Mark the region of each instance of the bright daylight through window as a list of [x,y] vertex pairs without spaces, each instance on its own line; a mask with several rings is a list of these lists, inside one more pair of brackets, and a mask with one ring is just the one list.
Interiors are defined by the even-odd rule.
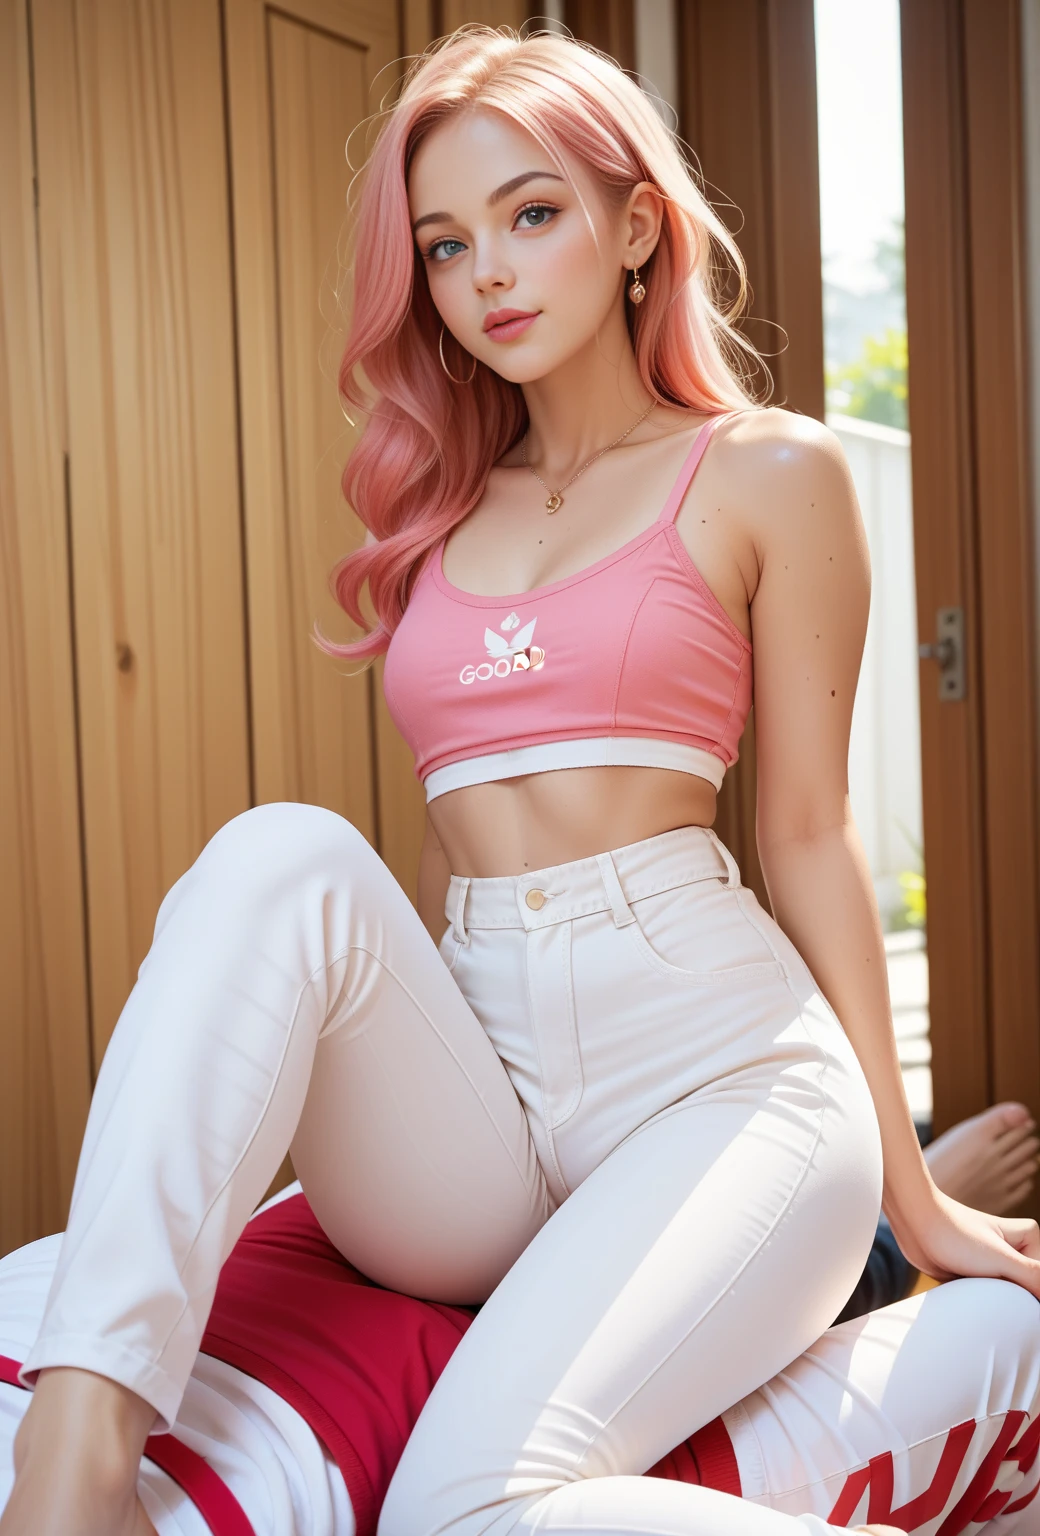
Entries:
[[925,934],[926,888],[923,853],[916,613],[908,413],[907,332],[904,277],[902,103],[898,0],[816,0],[816,24],[827,421],[841,440],[852,469],[869,542],[872,571],[871,615],[853,722],[849,769],[852,806],[868,855],[884,925],[895,1023],[908,1098],[917,1121],[930,1121],[932,1104],[928,1018],[928,970]]

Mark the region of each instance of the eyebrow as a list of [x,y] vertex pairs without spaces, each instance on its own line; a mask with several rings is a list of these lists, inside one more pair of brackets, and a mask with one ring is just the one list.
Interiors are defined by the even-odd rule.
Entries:
[[[522,173],[501,185],[490,194],[487,200],[487,206],[492,207],[532,180],[541,179],[550,179],[562,182],[566,179],[559,174],[542,170],[534,170]],[[412,227],[414,233],[427,224],[441,222],[454,222],[454,216],[448,212],[438,211],[424,215],[415,221]]]

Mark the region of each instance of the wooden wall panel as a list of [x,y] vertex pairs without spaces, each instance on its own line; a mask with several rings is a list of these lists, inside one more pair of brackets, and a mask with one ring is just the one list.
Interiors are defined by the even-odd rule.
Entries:
[[426,824],[426,804],[424,791],[416,778],[413,755],[394,725],[386,705],[382,689],[383,661],[379,658],[373,670],[375,732],[379,772],[377,804],[378,826],[378,846],[381,857],[412,901],[416,899],[419,856]]
[[[774,380],[772,403],[824,419],[824,371],[814,25],[812,0],[732,0],[724,6],[708,0],[685,0],[677,6],[680,96],[680,132],[690,146],[703,173],[707,195],[735,235],[746,263],[754,301],[746,331],[767,359]],[[719,798],[716,829],[737,857],[744,878],[764,904],[768,899],[757,854],[755,831],[756,782],[753,712],[741,746],[740,761],[728,775]]]
[[735,234],[746,263],[754,297],[747,332],[768,359],[774,380],[773,403],[822,419],[824,412],[823,329],[813,0],[732,0],[724,7],[707,0],[688,0],[679,7],[680,131],[693,150],[705,178],[707,195]]
[[374,841],[373,750],[370,715],[371,673],[360,663],[334,662],[314,646],[310,630],[316,618],[325,632],[343,639],[353,635],[328,589],[328,572],[344,550],[360,541],[363,530],[344,503],[340,483],[343,465],[356,437],[340,407],[335,383],[344,328],[336,306],[341,277],[338,265],[349,171],[343,150],[348,134],[369,110],[369,50],[352,40],[333,37],[299,20],[269,12],[267,19],[271,98],[278,340],[282,372],[282,427],[285,457],[285,551],[291,620],[284,641],[292,663],[294,718],[290,748],[295,756],[291,797],[337,809]]
[[35,223],[29,39],[25,6],[0,6],[0,976],[0,1254],[64,1224],[89,1095],[90,1049],[75,730],[74,678],[61,445],[49,427]]
[[406,59],[422,52],[436,35],[434,11],[435,7],[434,0],[400,0],[401,40],[401,50]]
[[636,70],[634,10],[633,0],[564,0],[564,23],[576,38],[590,44],[610,56],[625,70]]
[[294,0],[275,9],[258,0],[229,0],[225,14],[235,232],[235,258],[256,788],[256,800],[300,799],[320,803],[345,815],[376,842],[372,673],[331,661],[315,649],[309,637],[315,619],[336,639],[353,636],[326,592],[327,574],[337,556],[360,539],[362,530],[343,503],[337,482],[354,437],[338,405],[335,377],[344,321],[335,314],[340,236],[345,233],[345,197],[350,173],[343,153],[348,136],[392,85],[398,45],[396,12],[372,0]]
[[218,827],[249,804],[250,793],[229,230],[218,0],[116,0],[101,7],[82,0],[39,0],[33,11],[40,178],[42,260],[55,279],[49,302],[68,404],[62,426],[67,448],[95,1054],[99,1057],[148,945],[159,900]]
[[526,20],[531,9],[526,0],[434,0],[432,21],[435,36],[443,35],[466,23],[480,23],[496,27],[508,26],[518,30]]
[[[339,404],[336,379],[348,313],[346,196],[351,173],[344,153],[348,137],[393,87],[400,48],[395,11],[372,0],[295,0],[275,8],[259,0],[227,0],[225,40],[235,235],[235,264],[256,800],[299,800],[323,805],[350,819],[378,849],[412,896],[421,830],[409,837],[422,791],[400,773],[400,754],[406,751],[376,694],[376,668],[334,661],[312,645],[314,621],[331,637],[346,641],[356,634],[334,602],[326,584],[335,559],[361,541],[364,530],[343,501],[339,478],[356,437]],[[408,47],[418,51],[430,40],[413,0]],[[287,1157],[267,1194],[284,1187],[294,1175]],[[355,144],[352,160],[359,164],[364,148]]]
[[520,31],[528,19],[542,15],[541,8],[530,0],[400,0],[402,35],[402,52],[408,56],[421,52],[432,41],[467,23],[476,23],[493,26],[508,26]]

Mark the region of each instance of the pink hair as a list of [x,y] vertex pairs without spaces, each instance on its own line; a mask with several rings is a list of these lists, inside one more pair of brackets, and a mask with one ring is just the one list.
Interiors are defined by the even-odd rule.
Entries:
[[[732,238],[695,183],[676,141],[643,91],[609,59],[565,37],[543,33],[521,38],[509,31],[469,26],[434,46],[411,69],[368,162],[357,214],[352,323],[338,375],[342,399],[369,412],[369,421],[343,473],[343,493],[377,541],[348,554],[332,571],[331,589],[353,621],[367,628],[360,597],[366,582],[378,623],[353,645],[319,641],[333,655],[362,658],[383,652],[404,611],[412,585],[428,554],[477,505],[492,466],[518,439],[528,421],[522,390],[478,361],[471,385],[452,384],[437,355],[440,324],[411,232],[406,179],[416,147],[448,115],[476,105],[502,112],[534,136],[558,164],[564,150],[597,176],[607,196],[621,201],[639,181],[654,182],[664,198],[664,218],[659,244],[643,270],[648,295],[638,310],[628,305],[628,321],[641,381],[658,400],[707,413],[753,404],[747,378],[754,351],[731,323],[744,309],[747,289],[743,261]],[[446,333],[448,367],[465,379],[473,361]],[[734,300],[723,299],[725,268],[736,278]]]

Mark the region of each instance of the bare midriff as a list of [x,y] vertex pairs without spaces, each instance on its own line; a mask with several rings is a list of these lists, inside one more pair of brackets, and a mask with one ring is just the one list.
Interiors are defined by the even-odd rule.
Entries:
[[434,799],[428,808],[431,822],[454,874],[479,878],[517,875],[615,849],[686,825],[710,826],[715,818],[716,792],[708,780],[668,769],[622,766],[604,766],[549,771],[453,790]]

